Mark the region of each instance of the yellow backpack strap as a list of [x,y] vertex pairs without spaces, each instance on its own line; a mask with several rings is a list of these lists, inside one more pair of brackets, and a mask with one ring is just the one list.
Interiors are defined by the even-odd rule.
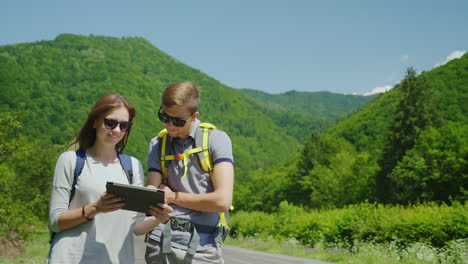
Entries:
[[166,155],[167,147],[167,131],[168,130],[164,129],[157,135],[162,139],[161,146],[161,151],[160,160],[161,168],[163,176],[163,183],[167,185],[168,172],[168,168],[166,162],[166,161],[173,160],[183,160],[184,166],[184,174],[182,178],[183,179],[187,179],[186,174],[187,174],[188,166],[188,161],[187,157],[190,155],[201,151],[201,148],[196,148],[181,154],[173,155]]
[[[196,141],[195,145],[199,147],[200,137],[201,137],[201,145],[202,151],[197,154],[199,158],[201,167],[205,172],[209,172],[212,178],[212,172],[214,168],[212,159],[209,150],[208,146],[209,140],[209,130],[217,129],[215,128],[217,127],[209,123],[202,123],[198,126],[203,129],[202,136],[197,136],[196,134]],[[227,227],[228,217],[228,212],[219,212],[220,221],[217,226]],[[232,210],[235,208],[231,205],[230,210]],[[198,143],[197,141],[198,138]]]
[[195,148],[181,154],[178,154],[174,156],[166,156],[166,160],[172,160],[174,159],[179,160],[183,160],[184,168],[184,173],[182,177],[182,179],[187,179],[186,175],[188,170],[188,156],[195,153],[199,153],[201,150],[201,148]]
[[[188,170],[188,157],[192,154],[199,153],[200,164],[203,171],[212,173],[213,167],[210,155],[208,150],[209,130],[217,128],[213,125],[208,123],[202,123],[198,125],[202,129],[203,133],[200,135],[200,129],[197,129],[195,139],[195,148],[190,150],[186,152],[175,155],[166,155],[167,145],[167,130],[165,129],[161,130],[158,135],[161,139],[161,151],[160,160],[161,168],[163,176],[163,183],[167,182],[168,173],[168,169],[166,161],[173,160],[183,160],[184,168],[184,173],[182,179],[187,179],[186,175]],[[200,136],[202,142],[201,147],[199,147]]]
[[217,128],[213,125],[209,123],[200,123],[199,126],[200,129],[197,130],[195,137],[195,145],[198,147],[202,146],[201,147],[202,151],[197,154],[200,161],[200,165],[203,171],[207,172],[211,173],[213,169],[213,163],[210,155],[208,146],[209,142],[209,131]]
[[166,156],[167,135],[167,131],[165,128],[158,133],[158,137],[160,137],[162,141],[161,140],[161,145],[160,162],[162,173],[162,181],[165,185],[166,184],[168,175],[168,169],[166,165],[166,160],[170,160],[168,158],[172,157],[170,156]]

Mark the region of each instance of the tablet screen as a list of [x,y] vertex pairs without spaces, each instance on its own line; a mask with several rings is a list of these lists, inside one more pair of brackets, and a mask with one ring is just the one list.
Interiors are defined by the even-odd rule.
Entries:
[[162,190],[144,187],[135,186],[126,184],[122,184],[110,182],[107,182],[106,187],[107,192],[115,194],[123,198],[126,204],[122,209],[127,210],[145,213],[149,213],[149,205],[155,205],[155,206],[159,203],[164,203],[164,191]]

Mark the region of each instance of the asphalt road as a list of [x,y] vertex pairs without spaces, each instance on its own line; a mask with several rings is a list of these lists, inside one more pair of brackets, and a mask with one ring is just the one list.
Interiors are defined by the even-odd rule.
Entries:
[[[224,245],[222,247],[225,264],[329,264],[328,262],[324,262],[305,258],[293,257],[283,255],[267,253],[236,247]],[[144,256],[145,250],[144,236],[135,237],[135,264],[145,264]]]

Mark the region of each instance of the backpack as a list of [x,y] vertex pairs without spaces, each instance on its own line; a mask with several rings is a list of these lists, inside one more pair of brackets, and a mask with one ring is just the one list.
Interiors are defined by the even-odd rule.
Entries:
[[[202,170],[209,173],[212,179],[212,173],[214,168],[212,158],[209,152],[208,146],[209,142],[209,134],[211,130],[216,129],[216,126],[209,123],[200,123],[197,128],[195,135],[195,148],[181,154],[171,155],[166,155],[168,150],[167,145],[167,130],[165,129],[161,130],[158,135],[162,140],[161,145],[161,150],[160,161],[163,179],[162,180],[163,184],[167,184],[168,170],[167,162],[171,160],[183,160],[184,166],[184,174],[182,179],[186,179],[187,167],[187,157],[193,154],[197,154]],[[222,240],[226,238],[227,234],[228,224],[227,226],[228,218],[227,213],[223,212],[219,212],[220,220],[218,227],[225,229],[225,234]],[[233,209],[232,205],[230,209]]]
[[[70,204],[74,196],[79,175],[80,175],[84,166],[84,163],[86,159],[86,152],[82,150],[77,150],[76,153],[77,158],[76,161],[74,172],[74,176],[71,191],[70,190],[69,204]],[[118,157],[122,167],[124,170],[126,175],[130,185],[133,183],[133,171],[132,166],[131,157],[123,153],[119,152],[118,153]],[[49,242],[51,243],[56,233],[57,232],[51,232],[51,237]]]
[[186,179],[187,167],[187,157],[192,154],[197,154],[201,167],[204,172],[208,172],[212,176],[213,167],[213,163],[208,149],[209,131],[217,128],[213,125],[208,123],[200,123],[195,133],[195,148],[181,154],[173,155],[166,155],[167,151],[167,130],[165,129],[159,132],[158,137],[162,138],[161,149],[161,153],[160,160],[163,178],[163,183],[166,183],[168,175],[168,171],[167,162],[171,160],[183,160],[184,164],[184,174],[182,179]]
[[[75,187],[77,183],[78,178],[81,173],[84,166],[84,163],[86,159],[86,152],[82,150],[77,150],[76,153],[77,158],[74,173],[74,177],[73,181],[70,195],[69,202],[70,203],[74,195],[75,191]],[[123,153],[119,152],[118,153],[118,157],[122,167],[124,170],[128,180],[129,184],[133,184],[133,172],[132,168],[131,157]]]

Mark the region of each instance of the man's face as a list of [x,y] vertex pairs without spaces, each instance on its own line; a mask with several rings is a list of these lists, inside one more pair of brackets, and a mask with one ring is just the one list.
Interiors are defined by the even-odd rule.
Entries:
[[195,119],[198,115],[198,112],[192,113],[186,107],[182,106],[173,106],[167,107],[163,106],[159,114],[160,120],[163,122],[164,126],[167,130],[169,135],[173,137],[178,137],[182,139],[186,139],[189,135],[194,125]]

